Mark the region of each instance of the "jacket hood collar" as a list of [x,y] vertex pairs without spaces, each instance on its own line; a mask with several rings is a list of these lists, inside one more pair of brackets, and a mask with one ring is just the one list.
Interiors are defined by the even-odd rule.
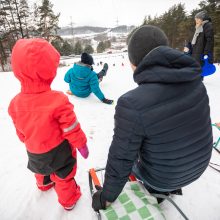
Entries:
[[88,77],[91,73],[92,72],[91,67],[90,65],[84,64],[80,62],[76,63],[75,63],[73,67],[74,73],[76,77],[80,78],[84,78]]
[[139,84],[146,83],[179,83],[183,82],[192,81],[200,78],[201,69],[199,64],[194,59],[187,55],[177,50],[171,48],[167,46],[160,46],[155,48],[146,55],[137,67],[134,73],[134,81]]

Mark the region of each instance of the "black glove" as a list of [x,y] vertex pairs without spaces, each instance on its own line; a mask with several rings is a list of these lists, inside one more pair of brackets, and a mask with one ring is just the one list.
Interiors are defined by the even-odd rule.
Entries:
[[103,97],[102,102],[106,104],[110,104],[110,105],[114,103],[114,101],[109,99],[104,98]]
[[92,208],[95,210],[93,211],[97,211],[101,209],[106,209],[106,202],[102,197],[102,189],[99,190],[95,193],[94,194],[92,197]]

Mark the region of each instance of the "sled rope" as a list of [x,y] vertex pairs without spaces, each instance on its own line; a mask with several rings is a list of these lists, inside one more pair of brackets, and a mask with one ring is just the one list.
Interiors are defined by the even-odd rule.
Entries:
[[220,155],[220,150],[217,149],[217,147],[220,142],[220,137],[217,142],[213,143],[213,147]]
[[209,166],[210,167],[220,173],[220,169],[218,169],[212,165],[210,163]]
[[[213,147],[220,155],[220,150],[217,149],[217,147],[220,143],[220,136],[217,141],[213,143]],[[216,122],[215,124],[212,124],[212,126],[218,128],[216,129],[220,130],[220,127],[218,126],[217,126]]]
[[210,162],[211,165],[214,165],[220,167],[220,164]]

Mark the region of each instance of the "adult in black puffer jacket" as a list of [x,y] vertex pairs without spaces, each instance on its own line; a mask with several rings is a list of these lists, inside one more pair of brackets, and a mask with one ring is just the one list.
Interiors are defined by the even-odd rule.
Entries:
[[200,177],[207,167],[211,156],[212,146],[212,132],[210,118],[209,102],[206,89],[201,81],[199,64],[189,56],[182,53],[167,46],[167,38],[163,32],[157,27],[146,25],[136,30],[129,41],[128,50],[129,57],[134,73],[134,80],[139,86],[120,97],[116,107],[114,136],[109,152],[103,189],[94,194],[93,199],[93,208],[97,210],[105,207],[107,201],[112,202],[117,198],[124,186],[133,168],[141,179],[150,187],[161,192],[176,190],[191,183]]
[[214,40],[214,36],[213,27],[211,22],[211,18],[208,15],[206,11],[201,11],[195,15],[196,29],[194,36],[191,43],[192,43],[192,57],[193,57],[201,64],[199,65],[203,65],[203,57],[204,55],[208,55],[208,59],[209,63],[213,64],[213,58]]

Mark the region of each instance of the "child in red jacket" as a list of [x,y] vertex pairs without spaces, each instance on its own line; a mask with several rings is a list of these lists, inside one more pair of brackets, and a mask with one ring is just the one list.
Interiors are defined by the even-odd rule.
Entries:
[[76,171],[76,148],[84,158],[88,157],[89,152],[86,144],[87,140],[85,135],[81,128],[79,123],[73,110],[73,106],[62,92],[51,90],[50,86],[56,74],[59,63],[60,56],[54,47],[45,40],[41,39],[22,39],[17,41],[13,49],[11,59],[12,67],[14,74],[21,84],[21,92],[12,99],[8,109],[9,113],[12,118],[18,137],[26,146],[28,157],[28,168],[35,173],[38,188],[43,191],[48,190],[53,186],[57,194],[59,203],[67,210],[71,210],[74,206],[81,195],[80,188],[77,184],[74,178]]

